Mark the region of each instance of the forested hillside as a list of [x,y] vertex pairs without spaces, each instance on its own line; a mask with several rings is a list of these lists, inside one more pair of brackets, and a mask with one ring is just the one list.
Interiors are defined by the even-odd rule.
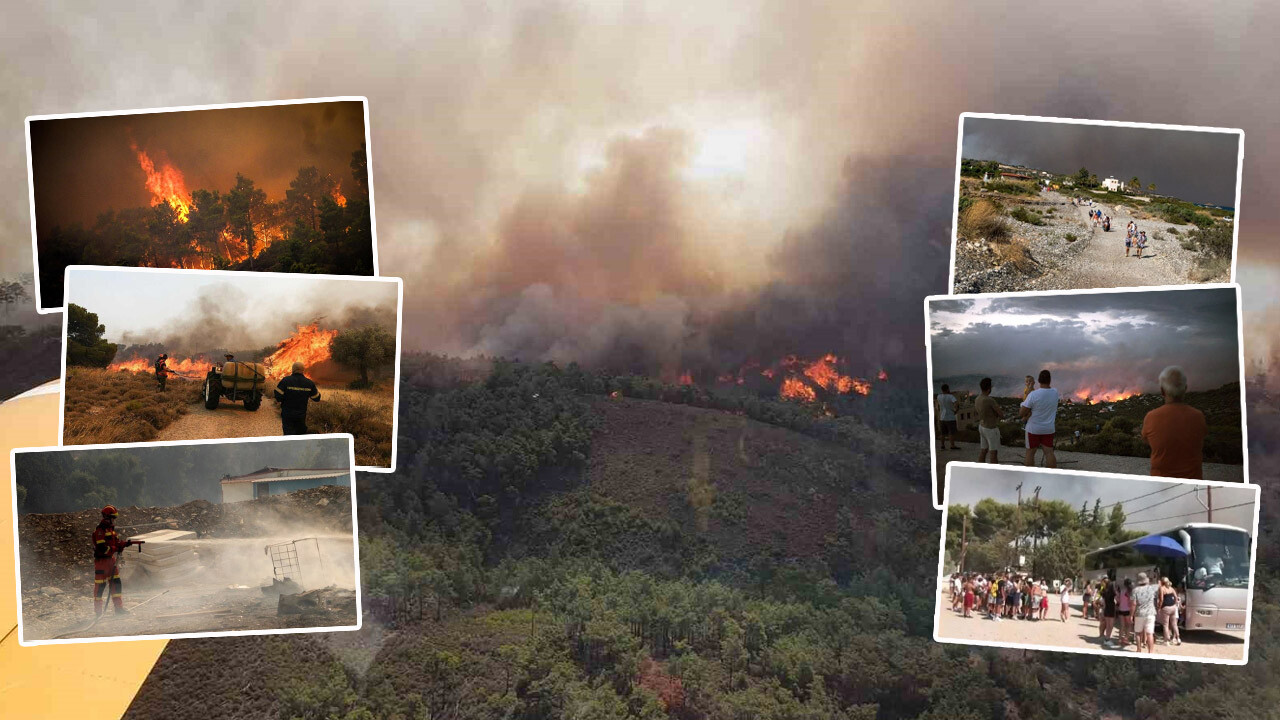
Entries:
[[[497,362],[490,366],[436,359],[406,370],[402,399],[402,456],[398,473],[360,477],[361,569],[368,609],[360,635],[330,638],[327,670],[305,673],[290,659],[260,675],[213,659],[206,641],[174,641],[131,707],[130,717],[195,717],[181,699],[180,669],[235,676],[217,685],[252,684],[255,709],[284,718],[780,718],[938,719],[1083,718],[1109,713],[1128,718],[1242,717],[1240,709],[1274,707],[1276,582],[1267,553],[1254,606],[1251,663],[1245,668],[957,647],[930,640],[940,520],[929,504],[921,468],[924,445],[850,417],[816,417],[803,406],[763,399],[723,398],[699,390],[599,376],[577,368]],[[288,639],[256,639],[263,648],[243,648],[253,658]]]

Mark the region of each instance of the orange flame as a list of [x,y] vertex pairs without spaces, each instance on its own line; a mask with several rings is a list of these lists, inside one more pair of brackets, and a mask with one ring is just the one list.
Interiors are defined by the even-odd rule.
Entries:
[[340,189],[340,185],[335,185],[331,192],[331,196],[335,203],[341,207],[345,207],[347,203],[347,198],[342,193]]
[[187,223],[192,201],[191,195],[186,189],[184,176],[181,171],[166,162],[157,170],[155,164],[146,151],[139,148],[134,142],[129,145],[136,155],[140,166],[146,176],[145,186],[152,195],[151,206],[167,203],[176,213],[181,223]]
[[888,373],[885,370],[881,369],[877,376],[877,380],[883,382],[888,381],[889,377]]
[[339,332],[335,330],[321,330],[315,323],[308,325],[299,325],[293,335],[278,344],[276,351],[262,361],[267,367],[267,374],[271,377],[282,377],[291,373],[293,362],[302,362],[307,368],[331,358],[330,344]]
[[694,384],[691,372],[689,370],[685,370],[679,377],[678,382],[681,385],[689,386]]
[[786,377],[780,389],[780,395],[782,398],[799,400],[809,402],[813,402],[817,400],[816,392],[802,380],[796,377]]
[[[857,379],[841,374],[836,368],[839,360],[834,354],[828,354],[804,367],[803,374],[821,387],[828,390],[834,390],[841,393],[848,393],[854,391],[857,385]],[[789,360],[794,356],[789,356]]]
[[1087,385],[1080,387],[1070,395],[1082,402],[1116,402],[1143,395],[1140,389],[1128,388],[1114,389],[1096,385],[1091,386]]
[[861,378],[852,378],[852,391],[864,396],[868,396],[871,391],[871,383],[865,379]]
[[[207,373],[212,366],[210,362],[201,358],[191,358],[181,359],[170,357],[167,362],[168,369],[171,373],[190,376],[201,376]],[[127,360],[110,364],[107,370],[153,373],[155,360],[137,356]]]

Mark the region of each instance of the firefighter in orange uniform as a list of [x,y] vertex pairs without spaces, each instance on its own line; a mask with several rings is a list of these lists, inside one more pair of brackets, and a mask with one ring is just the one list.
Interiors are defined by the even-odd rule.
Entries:
[[111,584],[111,594],[116,614],[127,613],[123,606],[121,581],[119,575],[118,555],[126,548],[134,544],[141,545],[140,541],[125,541],[117,533],[113,524],[119,513],[114,506],[108,505],[102,509],[102,519],[93,532],[95,581],[94,590],[95,614],[101,614],[104,608],[102,595],[107,588],[107,583]]

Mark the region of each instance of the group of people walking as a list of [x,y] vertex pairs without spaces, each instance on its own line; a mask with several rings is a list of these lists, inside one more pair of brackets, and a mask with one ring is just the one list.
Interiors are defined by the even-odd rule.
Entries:
[[1134,644],[1139,652],[1153,652],[1156,644],[1155,627],[1158,618],[1163,628],[1162,645],[1182,645],[1178,628],[1181,600],[1169,577],[1163,577],[1155,584],[1144,571],[1138,574],[1137,586],[1128,577],[1121,582],[1105,578],[1095,583],[1088,583],[1083,593],[1083,618],[1098,620],[1098,630],[1104,649],[1122,649]]
[[1136,251],[1134,257],[1141,259],[1143,252],[1147,246],[1147,237],[1145,229],[1140,231],[1135,221],[1131,220],[1128,224],[1126,230],[1126,239],[1125,243],[1126,251],[1125,255],[1129,258],[1131,249]]
[[1111,220],[1109,216],[1103,214],[1101,210],[1095,209],[1090,209],[1089,211],[1090,219],[1093,223],[1095,227],[1101,226],[1104,232],[1109,232],[1111,228]]

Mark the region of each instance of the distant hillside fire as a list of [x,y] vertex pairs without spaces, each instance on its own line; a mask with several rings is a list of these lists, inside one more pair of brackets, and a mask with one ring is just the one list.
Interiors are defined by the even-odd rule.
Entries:
[[[723,373],[716,376],[716,383],[720,385],[732,385],[761,389],[761,381],[766,384],[762,387],[776,386],[779,398],[807,402],[818,402],[820,394],[853,396],[868,396],[872,390],[872,380],[847,374],[840,369],[846,363],[834,354],[829,353],[809,361],[791,353],[767,367],[756,361],[749,361],[735,371]],[[678,384],[687,385],[695,384],[691,371],[686,371],[679,376]],[[877,382],[888,382],[889,374],[882,369],[874,375]]]
[[1080,385],[1072,392],[1068,396],[1078,402],[1115,402],[1142,395],[1142,390],[1134,387],[1111,387],[1104,383],[1085,383]]

